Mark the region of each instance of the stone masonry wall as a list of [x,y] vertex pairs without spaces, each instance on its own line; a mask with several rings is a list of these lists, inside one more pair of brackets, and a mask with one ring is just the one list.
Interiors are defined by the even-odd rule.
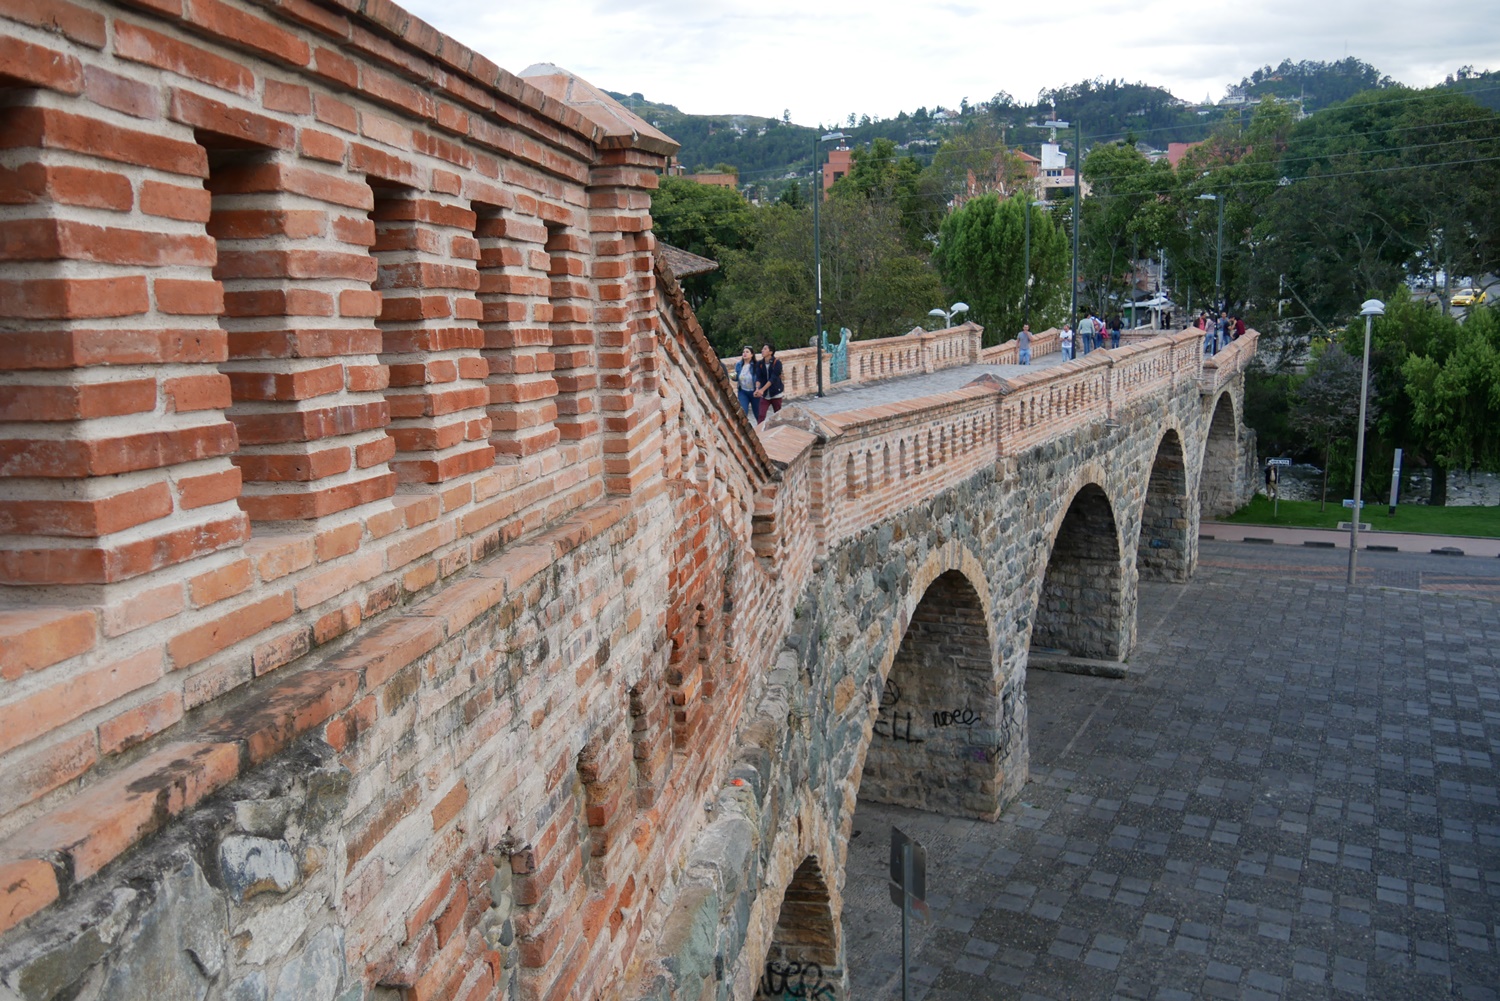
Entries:
[[[844,850],[857,797],[898,785],[914,793],[932,788],[933,752],[966,717],[922,714],[891,728],[900,664],[921,661],[928,674],[924,687],[944,694],[962,686],[989,699],[993,714],[968,725],[991,728],[985,768],[963,780],[968,794],[1002,806],[1023,783],[1026,771],[1024,672],[1028,649],[1037,639],[1046,568],[1064,539],[1069,513],[1081,500],[1098,502],[1120,543],[1108,547],[1121,588],[1118,601],[1101,607],[1102,628],[1119,646],[1100,655],[1126,656],[1133,641],[1136,561],[1153,468],[1169,467],[1185,449],[1181,503],[1189,508],[1189,531],[1177,563],[1196,563],[1196,512],[1187,500],[1197,493],[1211,411],[1195,377],[1181,384],[1172,379],[1113,414],[1117,429],[1091,423],[1007,455],[933,497],[895,512],[881,505],[881,518],[869,529],[847,530],[818,561],[775,669],[758,688],[739,731],[737,757],[715,804],[716,819],[696,844],[685,871],[685,886],[658,942],[663,958],[644,996],[744,998],[786,973],[781,888],[789,887],[802,860],[816,856],[829,883],[835,936],[842,892]],[[985,642],[958,642],[952,631],[926,629],[933,608],[951,616],[955,607],[978,609],[984,623]],[[844,446],[839,438],[811,438],[796,464]],[[846,997],[842,952],[825,984],[828,997]],[[976,674],[971,656],[986,644],[993,651],[988,667]],[[948,401],[933,400],[935,421],[949,421]],[[935,796],[923,805],[972,816]],[[972,741],[948,747],[973,762]]]

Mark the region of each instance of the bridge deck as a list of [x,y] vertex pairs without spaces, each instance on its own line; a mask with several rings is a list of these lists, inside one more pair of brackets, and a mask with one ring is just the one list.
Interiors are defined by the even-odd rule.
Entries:
[[1031,365],[1005,364],[977,364],[945,369],[926,374],[893,378],[878,382],[860,383],[845,389],[836,389],[823,398],[807,397],[795,400],[796,404],[819,414],[831,414],[884,404],[902,402],[957,390],[985,374],[1006,378],[1063,364],[1063,357],[1059,351],[1035,359]]

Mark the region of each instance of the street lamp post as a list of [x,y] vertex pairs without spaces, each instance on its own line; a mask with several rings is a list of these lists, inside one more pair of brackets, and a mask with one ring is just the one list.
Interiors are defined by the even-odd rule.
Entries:
[[1047,203],[1040,200],[1032,200],[1028,198],[1028,203],[1025,210],[1025,273],[1023,299],[1023,323],[1029,325],[1029,295],[1032,279],[1030,264],[1031,221],[1031,210],[1035,207],[1045,207]]
[[1077,312],[1079,243],[1081,223],[1081,122],[1074,120],[1075,139],[1074,189],[1072,249],[1070,322],[1073,329],[1077,330]]
[[967,312],[969,308],[964,302],[956,302],[949,309],[935,308],[930,310],[928,315],[943,318],[945,327],[950,327],[952,324],[952,318],[959,313]]
[[814,144],[814,185],[813,198],[815,277],[815,325],[814,342],[816,358],[817,397],[824,397],[821,348],[823,327],[819,203],[822,199],[822,143],[847,138],[843,132],[837,131],[822,135]]
[[1198,200],[1212,200],[1218,202],[1217,239],[1215,283],[1215,303],[1218,310],[1223,311],[1224,305],[1222,294],[1222,259],[1224,216],[1224,197],[1220,194],[1205,193],[1198,196]]
[[1075,131],[1074,194],[1073,206],[1070,323],[1076,330],[1077,320],[1077,290],[1079,243],[1079,232],[1081,220],[1081,189],[1080,185],[1081,169],[1081,122],[1052,121],[1045,124],[1054,129],[1065,129],[1072,127]]
[[1368,373],[1372,322],[1374,317],[1384,315],[1384,305],[1380,300],[1370,299],[1362,304],[1361,314],[1365,319],[1365,329],[1361,376],[1361,393],[1358,417],[1355,473],[1354,478],[1354,506],[1350,524],[1350,542],[1347,584],[1351,586],[1355,584],[1357,567],[1358,535],[1362,496],[1363,455],[1366,417],[1366,401],[1368,393]]

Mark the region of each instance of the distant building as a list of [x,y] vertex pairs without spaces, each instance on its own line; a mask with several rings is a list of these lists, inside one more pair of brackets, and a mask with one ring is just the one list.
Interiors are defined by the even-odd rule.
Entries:
[[1170,165],[1176,170],[1187,151],[1202,144],[1202,141],[1189,143],[1179,142],[1172,142],[1168,144],[1166,156]]
[[[1042,143],[1039,170],[1036,179],[1038,193],[1043,199],[1048,200],[1071,197],[1074,184],[1074,168],[1067,166],[1068,155],[1062,151],[1060,144],[1053,142]],[[1081,197],[1087,197],[1089,193],[1089,184],[1080,180],[1079,189]]]
[[666,170],[667,175],[681,177],[702,184],[727,188],[733,190],[738,188],[738,177],[735,173],[715,172],[706,172],[690,174],[686,173],[685,168],[673,158]]
[[736,174],[728,173],[697,173],[681,175],[687,179],[702,184],[733,189],[738,188],[738,178]]
[[823,170],[823,186],[825,195],[837,180],[847,175],[852,170],[852,148],[842,145],[829,151],[827,160]]

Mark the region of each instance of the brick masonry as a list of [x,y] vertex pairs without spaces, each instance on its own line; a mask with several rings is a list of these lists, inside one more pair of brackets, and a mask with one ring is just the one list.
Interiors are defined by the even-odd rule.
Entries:
[[[845,829],[863,767],[893,801],[990,818],[1025,778],[1025,707],[1016,672],[1039,636],[1087,655],[1125,657],[1133,637],[1136,564],[1180,578],[1193,570],[1198,509],[1244,493],[1254,451],[1236,417],[1253,337],[1205,363],[1188,333],[907,404],[820,417],[790,408],[760,436],[749,425],[672,277],[655,258],[648,195],[674,144],[585,83],[551,66],[511,75],[390,4],[349,0],[0,0],[0,316],[0,990],[25,998],[526,998],[751,996],[770,955],[815,989],[844,989],[836,927]],[[921,340],[917,363],[937,368],[973,359],[976,329]],[[863,349],[865,379],[900,375],[907,344]]]

